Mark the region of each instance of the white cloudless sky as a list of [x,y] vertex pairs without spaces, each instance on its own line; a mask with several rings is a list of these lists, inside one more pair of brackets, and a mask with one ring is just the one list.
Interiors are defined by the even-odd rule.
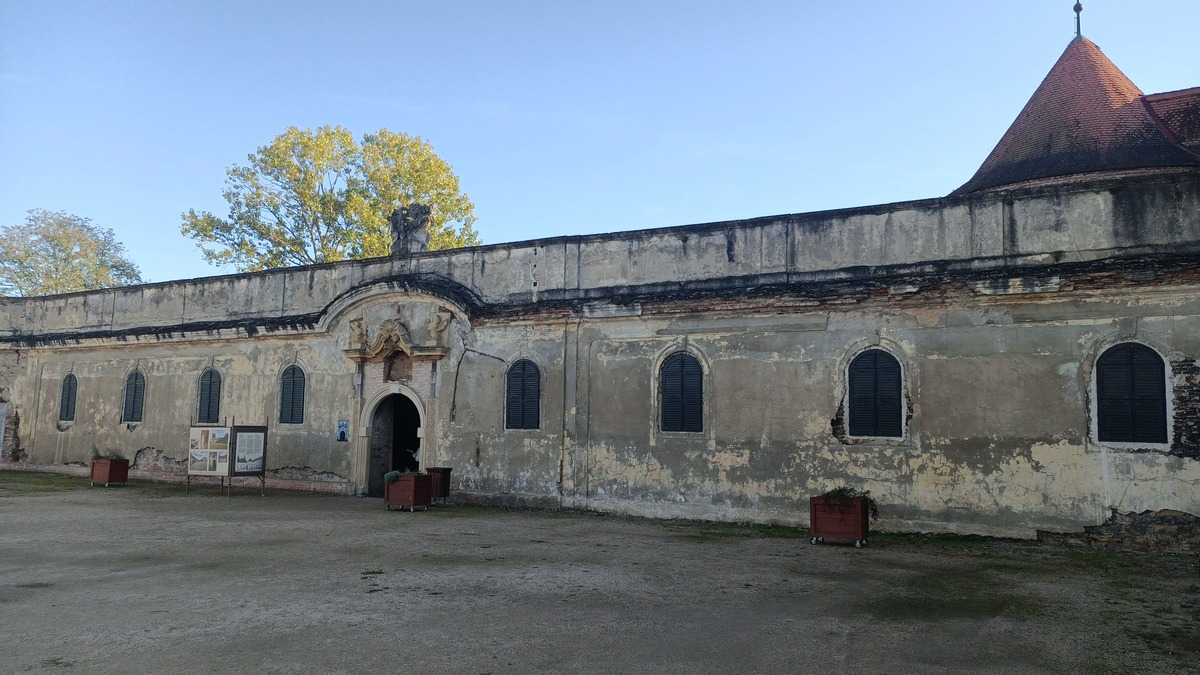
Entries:
[[[18,224],[30,208],[67,210],[114,229],[148,279],[157,281],[231,271],[209,266],[178,229],[181,213],[191,207],[226,214],[221,194],[225,170],[287,127],[341,124],[359,135],[382,128],[421,135],[452,165],[476,205],[484,243],[801,212],[944,195],[970,177],[1074,35],[1072,0],[862,0],[855,2],[557,1],[537,2],[23,2],[0,0],[0,224]],[[1083,23],[1085,33],[1147,93],[1200,85],[1200,2],[1087,0]]]

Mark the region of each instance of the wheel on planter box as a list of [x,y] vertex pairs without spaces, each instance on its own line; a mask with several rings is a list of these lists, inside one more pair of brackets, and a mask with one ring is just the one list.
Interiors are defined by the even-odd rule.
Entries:
[[863,540],[857,538],[854,542],[854,546],[857,548],[861,548],[863,545]]
[[817,537],[813,536],[815,537],[810,537],[810,543],[811,545],[815,545],[818,543],[817,538]]

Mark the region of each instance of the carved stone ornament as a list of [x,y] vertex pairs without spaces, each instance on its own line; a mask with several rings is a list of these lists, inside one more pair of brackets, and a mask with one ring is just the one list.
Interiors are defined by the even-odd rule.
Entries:
[[399,317],[380,321],[378,328],[368,333],[361,318],[352,319],[349,323],[350,334],[347,347],[344,351],[347,357],[357,362],[386,361],[399,351],[413,359],[439,359],[445,356],[448,350],[444,345],[446,332],[453,319],[452,312],[437,309],[429,319],[424,334],[418,333],[428,344],[415,344],[409,329]]
[[431,210],[429,206],[417,203],[394,210],[389,219],[393,239],[391,250],[391,256],[406,256],[427,250],[429,235],[427,229],[430,217]]
[[438,310],[430,318],[428,327],[429,333],[429,338],[432,345],[441,346],[445,346],[445,336],[448,328],[453,319],[453,314],[445,310]]
[[351,350],[361,350],[366,348],[367,344],[367,333],[364,327],[362,318],[354,318],[349,323],[350,335],[348,345]]
[[398,319],[389,319],[382,323],[374,338],[366,349],[365,356],[369,359],[377,359],[385,357],[398,350],[412,355],[413,349],[411,340],[407,327]]

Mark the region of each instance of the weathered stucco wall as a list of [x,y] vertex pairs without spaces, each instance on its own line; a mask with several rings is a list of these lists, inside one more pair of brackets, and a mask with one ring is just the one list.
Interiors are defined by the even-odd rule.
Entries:
[[[329,433],[339,418],[349,418],[354,409],[353,368],[329,340],[267,340],[225,341],[203,344],[146,345],[133,348],[105,348],[62,351],[34,351],[19,382],[24,415],[23,429],[30,462],[52,464],[87,463],[95,453],[119,452],[135,462],[136,468],[182,471],[186,455],[186,429],[197,421],[198,376],[207,367],[215,367],[222,375],[220,416],[230,424],[268,425],[273,469],[311,468],[340,477],[350,476],[349,456],[337,451],[333,435]],[[307,401],[303,425],[278,424],[278,379],[283,369],[294,362],[305,368],[308,390],[318,394]],[[124,425],[121,417],[125,377],[136,366],[146,377],[144,422]],[[58,422],[61,384],[68,371],[79,379],[75,423]]]
[[17,350],[11,349],[5,350],[0,348],[0,462],[11,460],[14,449],[19,448],[19,418],[14,405],[11,401],[13,394],[11,390],[12,383],[17,376],[21,357],[21,353]]
[[[1065,527],[1102,521],[1112,506],[1127,510],[1174,508],[1195,513],[1200,507],[1200,448],[1177,437],[1170,448],[1110,448],[1094,442],[1089,401],[1093,362],[1102,349],[1122,339],[1135,339],[1157,348],[1173,363],[1177,417],[1184,405],[1195,405],[1195,392],[1182,390],[1200,350],[1200,300],[1194,287],[1163,296],[1124,298],[1118,312],[1110,299],[1045,298],[1038,320],[1019,319],[1010,309],[1031,310],[1030,305],[854,310],[793,315],[738,316],[739,329],[716,330],[710,317],[645,321],[629,328],[643,336],[631,338],[610,324],[581,332],[580,399],[578,441],[568,459],[575,490],[566,494],[570,503],[641,514],[796,521],[807,511],[807,497],[844,484],[872,490],[894,526],[1027,534],[1035,527]],[[845,443],[834,432],[845,392],[845,368],[854,354],[869,345],[880,345],[901,359],[911,417],[904,440]],[[664,354],[688,348],[706,364],[705,431],[701,434],[668,434],[656,430],[655,369]],[[1067,319],[1093,304],[1110,319]]]
[[[427,413],[422,462],[454,466],[457,489],[489,496],[658,516],[805,522],[808,496],[842,484],[870,489],[882,504],[889,527],[1032,535],[1034,529],[1074,527],[1103,521],[1111,506],[1126,511],[1167,508],[1200,512],[1200,449],[1187,429],[1200,402],[1195,384],[1200,343],[1200,286],[1190,285],[1081,295],[1058,292],[977,297],[949,304],[886,300],[785,312],[766,304],[736,312],[651,312],[627,309],[626,315],[572,320],[456,322],[435,374],[422,380],[418,366],[407,384]],[[370,400],[389,390],[380,370],[366,367],[360,395],[354,363],[346,357],[346,321],[328,333],[308,338],[247,338],[193,343],[31,350],[14,381],[30,421],[25,430],[28,463],[44,465],[84,463],[95,449],[136,457],[139,470],[181,471],[187,431],[195,418],[197,376],[211,364],[223,373],[222,414],[245,424],[267,424],[271,433],[269,465],[273,477],[346,492],[365,489],[365,469],[356,466],[355,452],[368,452],[356,431],[369,422]],[[1104,348],[1128,338],[1154,347],[1171,365],[1173,436],[1168,447],[1107,447],[1094,441],[1090,392],[1094,362]],[[889,441],[849,439],[840,431],[847,362],[866,346],[881,346],[902,360],[908,417],[905,438]],[[705,367],[705,427],[702,434],[659,432],[656,371],[664,357],[681,349],[697,355]],[[504,376],[509,365],[524,357],[541,369],[541,429],[504,429]],[[278,424],[279,373],[292,362],[302,365],[309,381],[304,425]],[[131,430],[119,421],[124,377],[136,365],[147,375],[147,421]],[[408,304],[434,306],[427,298],[392,294],[359,305],[351,314],[383,321]],[[76,423],[57,422],[59,386],[67,371],[80,378]],[[336,419],[351,419],[356,433],[347,444],[335,440]]]
[[1200,244],[1200,176],[1192,174],[942,199],[682,227],[540,240],[425,254],[408,259],[376,259],[146,285],[96,292],[0,301],[0,336],[137,330],[167,336],[187,325],[192,330],[235,329],[252,334],[309,328],[340,299],[371,282],[422,278],[429,290],[449,293],[458,302],[494,312],[506,307],[636,295],[679,288],[702,289],[732,284],[749,286],[807,279],[838,279],[854,268],[993,259],[988,265],[1014,266],[1090,260],[1127,247],[1162,247],[1177,252],[1180,243]]
[[[369,482],[372,415],[389,394],[409,396],[422,410],[422,464],[452,466],[457,489],[490,498],[552,503],[656,516],[806,522],[808,497],[840,484],[869,489],[880,500],[888,526],[1033,536],[1034,529],[1101,523],[1109,509],[1200,509],[1200,179],[1179,177],[956,199],[710,225],[496,246],[403,259],[366,261],[0,303],[0,395],[19,418],[23,462],[53,466],[86,462],[92,453],[117,450],[137,460],[136,469],[164,473],[181,471],[188,428],[196,418],[197,377],[209,365],[223,373],[222,415],[239,423],[269,426],[269,475],[285,484],[361,493]],[[1102,350],[1120,340],[1137,340],[1159,351],[1171,368],[1171,439],[1161,447],[1107,447],[1095,442],[1091,368]],[[845,369],[855,353],[874,344],[901,360],[908,416],[904,438],[893,441],[849,439],[844,432]],[[659,432],[657,366],[676,350],[689,350],[704,364],[705,414],[702,434]],[[507,367],[524,357],[540,369],[541,413],[538,430],[504,429],[504,384]],[[279,375],[290,364],[300,364],[308,379],[304,424],[278,424]],[[353,346],[356,321],[372,344],[393,329],[397,347],[415,355],[403,381],[388,380],[383,360]],[[136,366],[147,376],[145,422],[132,428],[119,421],[124,378]],[[61,380],[68,371],[80,378],[76,422],[67,426],[56,421]],[[350,439],[336,441],[337,420],[350,420]]]

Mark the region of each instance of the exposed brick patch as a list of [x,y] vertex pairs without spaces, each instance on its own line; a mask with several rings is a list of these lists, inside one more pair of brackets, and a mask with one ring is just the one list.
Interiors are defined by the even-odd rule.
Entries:
[[187,460],[179,460],[167,454],[156,448],[147,446],[139,449],[135,452],[131,462],[131,469],[166,476],[182,476],[187,474]]
[[1101,525],[1085,527],[1082,533],[1070,533],[1038,531],[1037,538],[1039,542],[1070,546],[1084,546],[1109,550],[1130,550],[1150,552],[1200,552],[1200,517],[1184,512],[1173,510],[1166,510],[1120,513],[1114,509],[1111,516]]
[[838,408],[835,415],[831,420],[831,433],[837,440],[843,444],[848,444],[852,442],[847,432],[846,423],[844,402],[838,404]]
[[273,479],[297,483],[310,483],[314,482],[325,483],[343,483],[348,482],[347,478],[334,472],[321,470],[308,466],[289,465],[268,469],[267,473]]
[[1171,363],[1174,376],[1174,437],[1171,449],[1171,454],[1200,460],[1200,367],[1195,360],[1185,359]]
[[19,433],[20,415],[14,404],[10,402],[3,402],[5,413],[1,415],[0,430],[0,462],[20,462],[25,458],[25,453],[22,447]]

